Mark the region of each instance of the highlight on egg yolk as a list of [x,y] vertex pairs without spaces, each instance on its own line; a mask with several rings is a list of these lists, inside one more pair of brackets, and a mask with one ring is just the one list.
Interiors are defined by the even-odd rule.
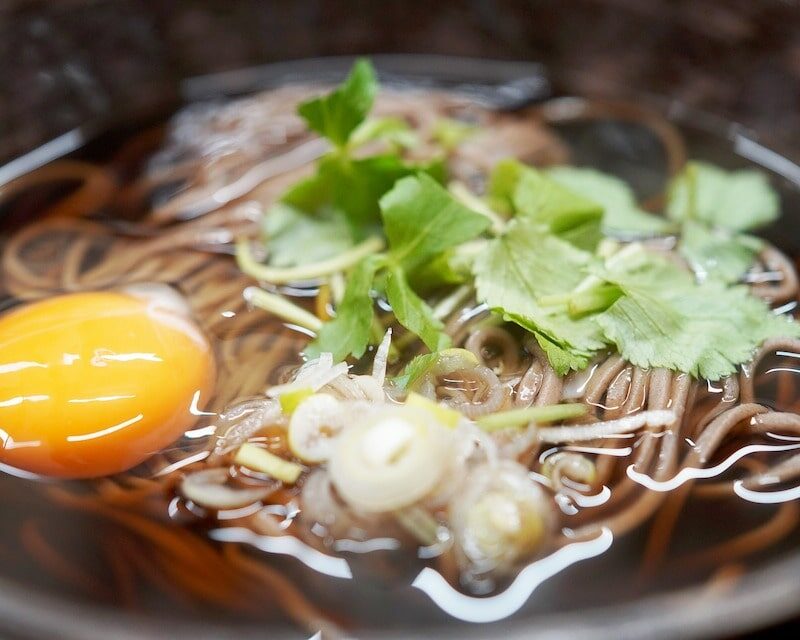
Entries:
[[0,318],[0,462],[35,473],[66,478],[96,477],[126,471],[178,439],[196,421],[195,405],[208,399],[216,373],[211,348],[177,293],[165,285],[152,285],[125,292],[104,291],[61,295],[15,309]]

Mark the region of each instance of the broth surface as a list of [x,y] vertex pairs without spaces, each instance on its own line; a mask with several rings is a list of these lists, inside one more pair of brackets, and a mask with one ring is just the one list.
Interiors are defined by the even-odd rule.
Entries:
[[[319,609],[351,629],[411,629],[513,618],[535,621],[538,615],[611,605],[689,585],[734,585],[738,576],[797,552],[798,507],[791,490],[771,504],[765,496],[709,498],[692,495],[676,520],[673,537],[657,565],[646,565],[654,544],[652,534],[670,503],[630,534],[612,541],[610,536],[575,544],[529,566],[516,580],[533,594],[522,604],[505,582],[479,602],[451,587],[430,568],[431,563],[394,547],[390,538],[375,544],[355,541],[337,548],[345,566],[308,553],[304,546],[281,545],[269,536],[259,542],[246,527],[222,526],[203,512],[177,500],[173,491],[131,493],[136,509],[176,534],[157,552],[144,548],[129,525],[100,511],[52,501],[52,489],[85,498],[97,488],[78,482],[31,479],[25,473],[4,467],[0,479],[5,515],[0,521],[0,551],[5,579],[64,598],[107,608],[193,621],[292,625],[263,583],[247,573],[241,558],[262,562],[284,574]],[[147,186],[142,172],[173,171],[195,143],[191,120],[171,122],[180,131],[153,160],[153,153],[166,142],[164,125],[108,134],[74,157],[101,166],[112,166],[123,182],[96,219],[108,232],[79,258],[74,287],[108,288],[138,281],[162,281],[186,295],[198,321],[213,343],[218,365],[217,393],[194,428],[176,445],[135,470],[134,475],[143,479],[203,450],[213,429],[214,416],[234,399],[251,397],[296,369],[307,335],[245,305],[240,293],[252,281],[235,266],[222,231],[199,214],[192,232],[203,234],[206,250],[200,253],[171,235],[168,253],[157,250],[160,228],[137,225],[144,211],[159,211],[166,217],[184,187],[180,174]],[[662,192],[668,161],[656,137],[645,128],[608,117],[553,127],[569,148],[572,162],[611,172],[630,182],[643,202]],[[218,588],[235,590],[232,606],[215,606],[174,584],[169,572],[170,555],[193,537],[215,551],[236,546],[238,556],[220,555],[226,573]],[[272,119],[260,130],[237,129],[225,120],[231,112],[211,109],[200,120],[219,132],[204,141],[217,146],[200,152],[219,153],[219,146],[260,154],[258,144],[281,146],[301,137],[293,120]],[[2,205],[6,244],[24,225],[76,192],[69,181],[29,187]],[[797,353],[768,356],[760,365],[756,401],[781,411],[796,411]],[[752,165],[732,151],[729,141],[686,123],[680,126],[691,155],[733,169]],[[796,261],[799,193],[786,181],[773,178],[782,195],[783,219],[763,234]],[[116,247],[139,246],[147,257],[122,269],[127,275],[122,281],[91,270],[107,243]],[[31,272],[49,274],[61,269],[75,245],[68,242],[30,251],[25,258]],[[771,464],[800,446],[800,439],[788,436],[767,437],[748,459]],[[731,461],[749,443],[742,437],[714,455],[707,483],[736,478]],[[745,557],[723,543],[758,527],[770,543]],[[57,292],[44,287],[15,292],[4,282],[4,309]],[[245,199],[228,212],[227,228],[252,233],[254,222]],[[644,441],[633,434],[606,452],[621,457],[631,455]],[[710,383],[705,393],[709,402],[696,404],[689,421],[697,419],[724,390]],[[291,522],[297,501],[271,506],[272,514]],[[579,514],[590,509],[577,498],[560,505],[570,528],[570,509]],[[316,290],[280,288],[309,307]],[[244,177],[235,162],[226,179],[233,184]],[[185,211],[202,212],[205,200],[188,201]],[[229,513],[228,520],[245,523],[246,513]],[[680,442],[680,457],[692,450],[692,442]],[[277,193],[286,185],[281,178],[268,186]]]

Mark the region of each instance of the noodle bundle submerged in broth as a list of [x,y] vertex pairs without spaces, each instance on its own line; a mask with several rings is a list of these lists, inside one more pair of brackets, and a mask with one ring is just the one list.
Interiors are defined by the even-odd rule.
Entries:
[[[5,198],[22,209],[34,186],[78,179],[81,185],[68,197],[32,199],[43,215],[7,237],[2,256],[3,284],[11,309],[0,318],[0,411],[4,470],[26,477],[49,506],[97,521],[113,545],[101,568],[74,565],[45,534],[37,515],[24,521],[25,552],[61,585],[134,607],[145,585],[171,602],[196,603],[240,616],[278,616],[333,638],[360,624],[380,625],[368,602],[343,604],[312,572],[381,588],[372,598],[407,598],[410,584],[441,603],[496,597],[547,558],[562,567],[624,546],[622,574],[654,579],[669,561],[673,584],[712,577],[780,547],[797,525],[797,503],[786,498],[800,475],[792,370],[770,361],[800,353],[800,327],[792,317],[799,288],[793,260],[752,232],[779,219],[781,201],[764,174],[687,159],[682,137],[670,124],[639,108],[592,106],[565,114],[556,101],[518,113],[492,112],[450,93],[379,90],[371,65],[362,59],[343,83],[328,93],[293,86],[221,105],[190,107],[173,118],[157,152],[149,133],[131,141],[102,166],[72,160],[56,163],[7,185]],[[559,130],[567,120],[621,120],[651,128],[668,170],[663,196],[642,202],[625,180],[571,162],[569,138]],[[760,502],[777,505],[741,515],[741,524],[685,542],[684,520]],[[516,612],[484,613],[477,603],[468,615],[442,603],[452,616],[485,623]],[[39,483],[50,477],[84,480]]]

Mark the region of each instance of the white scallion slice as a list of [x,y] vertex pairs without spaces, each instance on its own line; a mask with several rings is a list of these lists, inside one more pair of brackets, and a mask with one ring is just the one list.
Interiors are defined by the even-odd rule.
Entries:
[[187,499],[205,508],[220,510],[240,508],[259,501],[273,493],[278,484],[271,487],[236,488],[226,484],[229,479],[227,469],[221,468],[213,468],[193,472],[184,477],[180,486],[180,493]]
[[304,469],[301,465],[284,459],[271,453],[260,447],[246,442],[239,448],[234,459],[235,463],[253,470],[266,474],[287,484],[294,484]]
[[320,463],[326,461],[330,456],[332,438],[338,434],[343,425],[341,403],[330,395],[320,393],[308,397],[297,406],[292,414],[288,430],[288,445],[293,454],[304,462],[313,463]]
[[408,406],[396,406],[383,409],[344,429],[335,442],[329,463],[330,476],[341,497],[354,508],[366,512],[386,512],[407,507],[429,494],[442,479],[450,449],[452,434],[425,411]]

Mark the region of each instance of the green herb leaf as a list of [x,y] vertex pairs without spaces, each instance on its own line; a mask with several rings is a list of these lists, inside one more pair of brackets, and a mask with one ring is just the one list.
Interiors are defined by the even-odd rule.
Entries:
[[578,194],[590,199],[603,207],[604,211],[602,225],[604,233],[611,235],[626,236],[656,236],[675,231],[675,225],[663,217],[645,212],[637,206],[634,193],[626,183],[613,176],[592,169],[562,166],[549,169],[546,174],[558,183]]
[[507,319],[535,333],[540,344],[547,353],[554,368],[561,374],[584,367],[595,351],[603,347],[604,342],[597,326],[588,318],[572,319],[563,308],[541,306],[539,298],[571,292],[582,280],[592,260],[591,256],[548,232],[545,228],[527,220],[517,220],[510,225],[505,235],[492,241],[487,250],[476,258],[474,266],[478,299]]
[[434,317],[431,309],[411,288],[402,269],[395,265],[390,268],[385,285],[387,298],[399,323],[413,333],[420,337],[427,347],[433,351],[444,349],[450,346],[450,338],[443,332],[444,326],[438,319]]
[[375,72],[370,62],[365,59],[358,59],[345,81],[330,94],[304,102],[298,108],[298,112],[306,121],[310,128],[327,138],[337,146],[342,147],[346,145],[351,134],[364,120],[372,107],[378,88]]
[[475,125],[458,120],[447,118],[441,118],[435,124],[433,130],[433,138],[445,150],[450,151],[457,147],[463,141],[474,134],[478,130]]
[[317,171],[316,173],[300,180],[289,187],[283,194],[280,199],[282,203],[304,212],[312,214],[316,213],[323,208],[332,205],[334,184],[330,176]]
[[506,160],[499,162],[492,174],[489,193],[491,202],[502,212],[510,212],[521,218],[525,218],[547,226],[549,230],[582,248],[593,249],[601,238],[600,227],[603,211],[601,205],[566,187],[539,171],[513,160]]
[[349,147],[354,148],[372,141],[380,140],[399,147],[410,148],[414,146],[419,142],[416,135],[405,121],[399,118],[391,117],[366,119],[350,136]]
[[401,178],[422,172],[437,178],[444,177],[441,162],[435,161],[425,165],[408,164],[395,154],[385,154],[352,160],[347,154],[330,153],[319,160],[316,173],[290,187],[282,198],[282,202],[311,214],[318,214],[332,208],[341,212],[347,221],[352,239],[358,241],[375,232],[380,221],[379,200]]
[[680,221],[690,218],[708,223],[712,226],[737,231],[744,231],[756,228],[774,221],[779,215],[779,197],[762,172],[751,170],[742,170],[729,172],[710,164],[694,161],[687,164],[683,172],[674,179],[668,192],[667,213],[672,219]]
[[369,342],[371,325],[374,316],[372,299],[370,293],[376,272],[384,265],[385,257],[378,255],[372,255],[359,262],[350,273],[342,302],[337,308],[337,317],[323,325],[315,341],[308,346],[306,353],[309,357],[314,357],[323,352],[331,352],[335,361],[343,360],[350,354],[361,358]]
[[594,351],[580,351],[565,343],[559,344],[547,336],[531,328],[533,325],[527,323],[527,319],[511,315],[506,318],[516,323],[532,332],[537,342],[545,353],[552,368],[560,375],[565,375],[571,371],[579,371],[585,369],[591,359],[594,355]]
[[422,379],[434,366],[438,362],[439,355],[436,351],[431,353],[422,354],[415,357],[406,365],[400,374],[392,379],[394,386],[400,389],[406,389],[414,386],[417,381]]
[[460,369],[468,369],[473,368],[479,364],[477,357],[470,351],[460,348],[450,348],[437,352],[418,355],[408,363],[400,374],[392,379],[394,386],[400,389],[412,389],[425,377],[430,374],[438,375]]
[[[421,294],[429,293],[444,286],[463,284],[471,279],[472,256],[464,255],[457,249],[448,249],[437,256],[408,275],[409,282],[414,290]],[[462,247],[470,248],[468,244]]]
[[350,249],[353,245],[347,223],[341,212],[334,210],[324,211],[317,215],[311,215],[282,203],[276,203],[262,217],[261,224],[264,242],[268,250],[268,263],[273,266],[286,267],[317,262]]
[[379,202],[382,196],[390,190],[397,180],[414,172],[417,168],[406,164],[398,155],[387,154],[354,160],[344,156],[334,155],[329,156],[320,161],[318,171],[323,183],[331,185],[332,205],[344,213],[350,226],[352,236],[357,240],[372,234],[379,222]]
[[697,285],[689,274],[667,260],[646,252],[641,252],[630,260],[605,270],[604,277],[621,287],[624,294],[596,319],[608,340],[616,345],[621,355],[631,363],[644,367],[662,367],[689,373],[697,377],[715,380],[735,372],[736,366],[748,361],[757,347],[766,339],[777,336],[791,336],[800,334],[800,325],[774,313],[759,299],[751,295],[745,287],[728,287],[723,283],[712,280]]
[[487,217],[471,210],[457,201],[429,175],[421,174],[401,179],[380,201],[385,230],[390,246],[390,258],[408,272],[413,271],[447,249],[476,237],[491,224]]
[[753,264],[764,243],[760,239],[744,234],[735,234],[722,229],[715,230],[702,223],[689,219],[683,223],[679,251],[700,279],[712,278],[731,283],[739,281]]

